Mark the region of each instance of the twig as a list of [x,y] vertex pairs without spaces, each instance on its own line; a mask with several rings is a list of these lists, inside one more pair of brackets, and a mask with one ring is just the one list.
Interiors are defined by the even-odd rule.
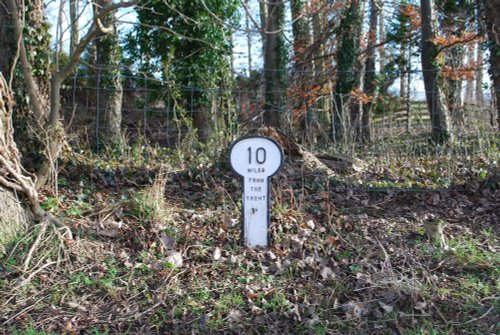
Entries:
[[32,245],[24,262],[23,271],[24,272],[26,272],[29,266],[33,253],[38,247],[42,238],[45,233],[47,226],[47,222],[45,221],[41,224],[41,228],[36,239]]
[[23,314],[36,307],[37,304],[41,301],[47,298],[50,295],[45,295],[39,299],[34,303],[30,305],[16,314],[11,317],[5,321],[2,325],[6,325],[7,324],[12,320]]
[[462,324],[467,324],[472,323],[481,319],[482,319],[488,315],[495,307],[495,305],[492,305],[484,314],[476,318],[470,319],[472,320],[467,321],[464,323]]
[[45,264],[35,271],[31,273],[30,274],[27,278],[19,282],[14,288],[14,290],[16,290],[20,288],[29,283],[34,276],[41,271],[49,266],[54,264],[58,262],[54,261],[52,261]]
[[437,313],[442,320],[447,324],[449,323],[447,319],[444,316],[438,307],[434,304],[432,304],[434,308],[437,312]]

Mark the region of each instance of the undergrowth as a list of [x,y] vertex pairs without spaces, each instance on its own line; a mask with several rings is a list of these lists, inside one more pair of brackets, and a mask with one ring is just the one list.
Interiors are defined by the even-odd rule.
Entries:
[[[366,168],[362,171],[349,171],[329,178],[319,173],[302,169],[301,162],[289,157],[281,172],[272,181],[271,248],[254,250],[241,247],[241,184],[224,163],[224,153],[214,162],[212,153],[187,158],[186,154],[144,147],[122,151],[107,157],[79,152],[62,164],[58,193],[45,190],[43,206],[63,221],[62,227],[47,221],[37,224],[14,243],[0,263],[0,331],[6,334],[89,334],[242,333],[353,334],[494,334],[498,332],[499,289],[498,178],[498,151],[494,140],[480,145],[473,141],[462,144],[462,148],[430,149],[424,155],[408,149],[383,153],[375,148],[365,158]],[[446,220],[445,234],[450,250],[437,249],[428,243],[421,221],[429,213]]]

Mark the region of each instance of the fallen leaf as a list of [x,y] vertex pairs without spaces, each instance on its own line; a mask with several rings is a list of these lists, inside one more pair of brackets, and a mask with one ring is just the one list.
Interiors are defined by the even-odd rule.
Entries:
[[214,250],[213,255],[213,257],[212,255],[214,261],[218,261],[221,257],[221,249],[218,247],[217,246]]
[[166,262],[170,263],[174,268],[182,267],[183,263],[182,254],[176,251],[170,251],[169,254],[166,259]]
[[345,315],[347,320],[353,319],[360,318],[363,312],[362,308],[355,303],[349,302],[343,306],[343,311],[344,309]]
[[227,318],[229,322],[238,322],[241,320],[242,316],[242,314],[240,310],[235,309],[231,309]]
[[427,303],[425,302],[417,302],[415,306],[414,307],[415,309],[420,311],[424,310],[427,306]]
[[175,247],[175,239],[167,235],[163,232],[160,235],[160,239],[166,249],[171,249]]
[[320,273],[320,274],[324,281],[325,280],[334,280],[336,276],[332,269],[330,267],[326,266],[327,267],[323,267]]
[[386,304],[381,301],[379,301],[379,304],[382,309],[383,309],[386,314],[388,314],[392,312],[393,312],[394,308],[395,307]]
[[247,286],[244,293],[245,293],[245,295],[248,299],[252,300],[258,297],[257,296],[257,295],[251,288]]

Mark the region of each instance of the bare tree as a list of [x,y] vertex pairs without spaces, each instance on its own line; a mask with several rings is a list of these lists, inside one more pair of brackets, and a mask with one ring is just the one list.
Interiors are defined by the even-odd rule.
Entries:
[[344,141],[348,124],[348,107],[349,98],[358,81],[355,75],[355,68],[359,46],[359,35],[362,24],[362,3],[358,0],[351,0],[341,21],[338,36],[339,41],[336,61],[337,67],[337,77],[334,92],[335,97],[332,109],[332,126],[331,133],[335,141]]
[[[259,7],[260,27],[256,28],[259,28],[261,37],[262,45],[262,53],[263,57],[265,56],[266,52],[266,38],[267,40],[266,32],[268,29],[268,9],[267,2],[264,0],[259,0]],[[247,14],[250,15],[250,14],[247,10]]]
[[[359,40],[356,43],[357,47],[356,62],[354,68],[352,69],[354,76],[353,75],[354,80],[352,84],[353,88],[358,89],[360,93],[362,90],[362,83],[364,82],[366,59],[367,54],[363,52],[358,52],[365,38],[363,30],[363,26],[365,13],[365,7],[366,3],[364,0],[361,4],[359,20],[360,24],[356,26],[355,34]],[[352,138],[356,141],[360,140],[362,131],[361,126],[362,122],[363,102],[361,97],[356,97],[350,101],[350,112],[349,125],[353,135]]]
[[[137,1],[115,3],[102,8],[100,12],[94,16],[93,21],[85,37],[79,42],[74,51],[70,56],[68,64],[62,69],[52,73],[50,91],[50,106],[47,113],[46,104],[41,100],[37,84],[33,76],[23,36],[22,22],[19,17],[20,9],[15,0],[3,0],[2,7],[6,8],[11,20],[2,20],[0,24],[1,29],[5,29],[4,25],[11,24],[12,30],[13,46],[18,46],[19,50],[11,53],[18,54],[24,81],[36,119],[36,126],[47,145],[44,159],[36,177],[25,172],[20,162],[17,147],[12,136],[11,120],[13,101],[11,92],[1,74],[0,79],[0,201],[0,218],[7,218],[15,216],[20,219],[11,225],[0,221],[0,236],[3,228],[9,229],[13,226],[20,228],[32,218],[42,218],[44,213],[39,204],[37,189],[43,186],[53,170],[53,164],[57,158],[64,136],[64,131],[60,123],[60,93],[62,82],[75,68],[82,54],[91,41],[98,36],[110,33],[112,28],[104,26],[101,20],[111,12],[119,8],[136,5]],[[29,207],[21,208],[12,201],[14,191],[27,201]],[[18,214],[13,213],[15,207]],[[44,118],[48,113],[48,119]],[[19,199],[15,199],[19,204]]]
[[[250,13],[247,11],[245,14],[245,24],[247,43],[248,64],[248,75],[250,78],[252,71],[252,33],[250,29]],[[248,8],[248,6],[249,0],[244,0],[245,7]]]
[[267,8],[268,22],[266,31],[264,63],[266,104],[264,114],[264,124],[278,128],[282,127],[282,120],[281,113],[283,102],[284,81],[286,53],[283,28],[284,22],[284,3],[280,0],[269,0]]
[[[453,45],[443,51],[446,67],[452,71],[445,79],[445,88],[447,105],[450,112],[450,116],[454,127],[458,129],[463,118],[463,101],[462,97],[463,85],[463,78],[457,73],[463,66],[466,53],[466,46],[458,43]],[[467,24],[474,16],[473,1],[460,1],[459,7],[456,0],[448,0],[443,2],[441,8],[440,23],[441,29],[446,36],[453,38],[461,38],[468,27]]]
[[376,83],[375,64],[375,46],[377,39],[377,25],[380,12],[379,1],[375,0],[370,0],[370,18],[369,27],[367,48],[365,68],[364,87],[364,92],[370,97],[370,101],[369,101],[363,105],[362,123],[361,130],[361,140],[366,143],[371,141],[371,113],[374,103],[377,85]]
[[[313,45],[312,52],[314,72],[314,84],[323,88],[323,91],[330,92],[332,91],[332,78],[327,75],[327,63],[325,59],[325,45],[326,35],[328,35],[327,23],[327,12],[328,6],[327,1],[324,0],[314,1],[315,6],[311,8],[312,10],[312,19]],[[318,99],[315,106],[318,114],[318,121],[322,124],[327,125],[331,124],[330,114],[331,106],[330,94],[321,94]]]
[[[52,74],[50,89],[51,89],[50,100],[50,112],[49,117],[44,126],[47,135],[46,139],[47,147],[45,154],[45,158],[40,167],[37,173],[37,188],[42,187],[47,181],[50,175],[54,170],[54,163],[58,156],[63,142],[64,134],[60,121],[60,96],[62,83],[75,69],[83,53],[92,40],[99,36],[111,33],[113,31],[113,27],[103,25],[102,20],[110,13],[120,8],[134,6],[139,0],[130,0],[132,1],[115,3],[101,9],[98,14],[94,15],[93,21],[86,35],[81,39],[76,47],[74,52],[70,55],[68,63],[64,68]],[[33,106],[40,105],[41,110],[40,102],[37,98],[36,91],[30,92],[30,100]],[[18,39],[21,38],[20,20],[16,15],[13,19],[13,25],[18,27],[19,33]],[[27,86],[32,86],[24,68],[22,69],[25,76],[25,82]],[[15,4],[14,0],[7,0]],[[21,52],[21,60],[24,59]],[[22,49],[22,41],[20,44]]]
[[292,25],[294,60],[294,76],[296,88],[302,93],[294,102],[294,115],[299,116],[299,128],[300,136],[303,142],[313,143],[315,140],[315,133],[314,129],[317,124],[316,118],[310,111],[308,101],[303,95],[307,93],[312,74],[312,64],[311,60],[308,56],[308,50],[311,45],[311,31],[309,23],[309,10],[307,0],[291,0]]
[[[13,56],[12,52],[13,52],[12,44],[13,42],[9,35],[9,26],[6,24],[0,24],[0,72],[4,74],[8,79],[10,74],[9,73]],[[6,6],[0,6],[0,22],[5,22],[9,19],[9,14]]]
[[[474,78],[470,75],[467,79],[465,88],[465,92],[464,103],[469,105],[469,104],[473,103],[474,97]],[[469,65],[474,63],[475,61],[475,52],[474,45],[471,44],[467,46],[467,62]]]
[[425,91],[428,108],[430,114],[433,140],[437,143],[441,143],[449,141],[453,139],[449,111],[446,105],[446,101],[442,88],[442,79],[439,74],[440,68],[438,56],[439,50],[436,44],[432,41],[436,34],[434,10],[432,0],[421,0],[422,40],[422,44],[421,57]]
[[[384,7],[385,1],[381,1],[379,5],[380,12],[379,13],[379,23],[378,35],[379,41],[382,41],[386,39],[386,30],[384,18],[385,18],[385,11]],[[386,65],[387,60],[386,56],[387,57],[385,49],[385,45],[384,43],[380,43],[379,47],[376,49],[378,49],[379,59],[378,58],[379,69],[380,73],[383,73]],[[385,94],[385,91],[380,93]]]
[[476,59],[477,69],[475,79],[475,101],[477,105],[482,106],[484,105],[484,99],[483,84],[484,76],[483,78],[484,59],[483,52],[484,44],[481,40],[477,42]]
[[78,45],[79,33],[78,26],[79,28],[78,4],[78,0],[69,0],[69,6],[70,28],[70,53],[74,53],[77,43]]
[[[24,171],[20,162],[20,157],[13,137],[12,120],[12,108],[14,104],[14,98],[1,72],[0,75],[0,185],[0,254],[1,256],[3,246],[9,242],[30,224],[34,217],[33,213],[41,217],[41,211],[37,192],[34,186],[34,182],[35,178]],[[24,200],[25,197],[28,201],[28,205],[23,204],[20,200]]]
[[484,22],[489,43],[490,55],[490,68],[489,70],[491,78],[493,82],[496,105],[497,129],[498,131],[500,128],[500,7],[497,1],[491,1],[483,0],[481,3]]
[[[109,32],[95,40],[99,89],[99,104],[97,108],[96,122],[98,122],[97,145],[98,147],[101,133],[105,144],[111,145],[119,143],[121,137],[122,105],[123,92],[121,70],[121,49],[114,17],[114,11],[102,18],[102,23],[109,27]],[[101,8],[105,8],[112,5],[112,0],[98,0],[95,6],[95,15],[99,15]]]

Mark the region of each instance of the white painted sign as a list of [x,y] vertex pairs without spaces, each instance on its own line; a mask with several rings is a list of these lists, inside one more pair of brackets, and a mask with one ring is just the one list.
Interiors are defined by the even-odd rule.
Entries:
[[269,243],[268,233],[269,221],[269,178],[278,172],[283,163],[283,151],[279,144],[273,140],[268,138],[256,136],[242,138],[233,143],[230,152],[230,164],[235,173],[242,177],[243,183],[243,233],[244,245],[252,247],[260,246],[267,247]]

